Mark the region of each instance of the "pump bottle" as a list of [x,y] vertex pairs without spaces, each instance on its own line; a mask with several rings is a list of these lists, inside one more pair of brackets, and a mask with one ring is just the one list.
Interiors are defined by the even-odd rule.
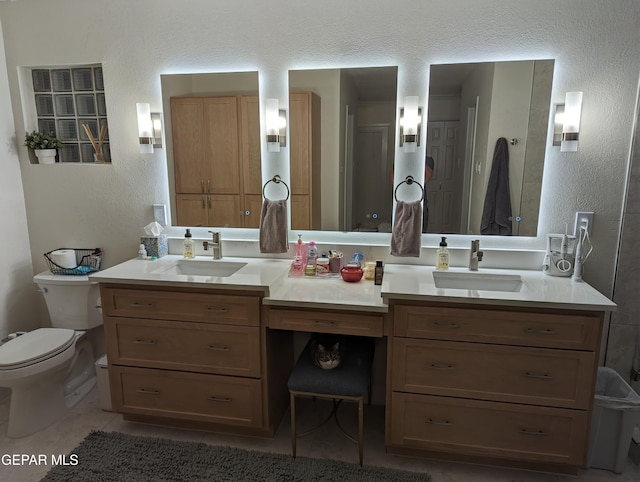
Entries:
[[442,236],[437,252],[437,256],[436,269],[441,270],[445,270],[449,268],[449,251],[447,246],[446,237]]
[[190,229],[186,229],[185,238],[183,244],[183,255],[185,259],[191,259],[195,258],[194,245],[192,238],[192,234],[190,233]]

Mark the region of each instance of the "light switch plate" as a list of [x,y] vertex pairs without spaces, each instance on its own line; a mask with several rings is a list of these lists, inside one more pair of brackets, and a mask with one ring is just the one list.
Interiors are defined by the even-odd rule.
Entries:
[[154,220],[159,223],[163,227],[167,225],[166,209],[166,205],[164,204],[155,204],[153,205],[154,213]]

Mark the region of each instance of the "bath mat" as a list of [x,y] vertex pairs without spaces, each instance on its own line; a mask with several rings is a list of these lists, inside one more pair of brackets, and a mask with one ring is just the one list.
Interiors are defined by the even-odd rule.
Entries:
[[141,481],[341,481],[386,481],[430,481],[430,475],[366,465],[362,467],[350,463],[301,457],[294,459],[288,454],[278,454],[191,442],[136,436],[115,432],[93,431],[68,455],[67,460],[77,460],[77,465],[60,465],[51,469],[41,481],[45,482],[62,481],[89,481],[94,482],[119,481],[136,482]]

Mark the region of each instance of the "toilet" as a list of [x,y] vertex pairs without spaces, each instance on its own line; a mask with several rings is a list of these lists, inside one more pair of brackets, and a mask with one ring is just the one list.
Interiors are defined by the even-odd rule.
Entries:
[[80,401],[96,384],[95,361],[92,345],[85,334],[88,330],[102,325],[102,316],[99,304],[99,284],[89,280],[88,276],[53,275],[48,271],[35,275],[34,279],[44,296],[53,328],[40,328],[16,337],[0,345],[0,386],[11,389],[10,407],[7,434],[11,438],[20,438],[41,430],[58,420],[72,407]]

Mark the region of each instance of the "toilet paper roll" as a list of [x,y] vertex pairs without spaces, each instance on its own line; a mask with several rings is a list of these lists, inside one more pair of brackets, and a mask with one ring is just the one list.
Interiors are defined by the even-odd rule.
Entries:
[[49,254],[52,261],[57,265],[62,268],[66,268],[71,269],[77,266],[75,250],[68,249],[66,250],[56,250]]

